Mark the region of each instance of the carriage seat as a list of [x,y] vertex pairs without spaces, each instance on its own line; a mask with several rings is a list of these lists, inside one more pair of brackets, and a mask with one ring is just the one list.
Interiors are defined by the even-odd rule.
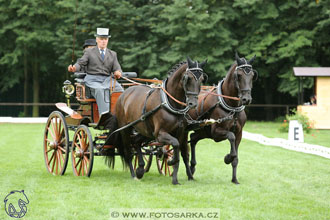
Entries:
[[88,74],[84,72],[75,72],[73,75],[75,81],[79,83],[84,83],[84,77]]
[[[85,85],[84,79],[87,74],[88,73],[82,72],[75,72],[73,75],[75,82],[76,80],[75,86],[76,84],[76,97],[78,101],[83,102],[95,102],[95,99],[92,97],[91,92],[89,87]],[[135,72],[124,72],[123,71],[122,76],[128,78],[133,78],[137,77],[137,73]]]

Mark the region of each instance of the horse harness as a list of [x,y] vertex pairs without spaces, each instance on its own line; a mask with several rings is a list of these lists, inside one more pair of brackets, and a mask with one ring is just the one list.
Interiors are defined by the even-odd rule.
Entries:
[[[147,117],[148,117],[157,111],[162,107],[169,112],[174,114],[181,115],[185,116],[186,120],[187,120],[188,124],[191,123],[189,119],[186,118],[187,113],[190,109],[190,108],[186,103],[182,103],[173,97],[167,92],[165,86],[166,88],[167,79],[165,79],[162,84],[161,87],[152,87],[148,85],[144,85],[152,88],[148,92],[145,100],[143,109],[142,110],[142,114],[139,119],[136,120],[122,127],[117,129],[110,134],[107,139],[108,141],[113,134],[117,132],[125,129],[129,127],[133,126],[138,123],[141,122],[145,121]],[[186,98],[187,100],[187,95],[193,95],[198,96],[199,93],[189,91],[187,88],[188,77],[188,73],[191,73],[196,81],[200,81],[201,80],[201,76],[207,76],[203,71],[202,69],[198,67],[198,63],[196,68],[187,68],[183,77],[183,88],[185,92]],[[147,112],[146,107],[148,99],[151,95],[156,89],[160,89],[160,94],[161,102],[158,106],[151,110]],[[184,109],[177,109],[175,108],[169,103],[168,96],[175,101],[180,104],[186,106]],[[146,123],[147,129],[151,130],[150,124]],[[184,126],[183,125],[183,118],[181,118],[180,127]],[[200,75],[196,74],[200,72]]]

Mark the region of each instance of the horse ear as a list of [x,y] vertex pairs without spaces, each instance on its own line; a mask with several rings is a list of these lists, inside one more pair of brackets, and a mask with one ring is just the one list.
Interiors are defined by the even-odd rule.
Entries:
[[256,81],[258,78],[258,72],[255,70],[253,70],[254,74],[253,79],[253,81]]
[[187,57],[188,67],[191,67],[195,64],[194,63],[190,58],[189,56]]
[[203,78],[204,78],[202,82],[205,84],[206,82],[207,84],[208,79],[208,75],[205,73],[203,73]]
[[207,63],[207,58],[206,60],[201,63],[200,62],[200,67],[203,68]]
[[254,61],[256,57],[256,55],[253,55],[255,56],[251,58],[248,62],[248,64],[251,64],[251,66]]
[[238,66],[241,65],[241,60],[239,56],[238,55],[237,51],[235,51],[235,58]]

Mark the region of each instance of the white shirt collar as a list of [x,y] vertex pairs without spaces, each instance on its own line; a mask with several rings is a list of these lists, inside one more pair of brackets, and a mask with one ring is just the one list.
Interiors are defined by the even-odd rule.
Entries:
[[[98,48],[101,55],[102,52],[100,48]],[[108,48],[105,48],[104,51],[104,53],[106,53],[106,49]]]

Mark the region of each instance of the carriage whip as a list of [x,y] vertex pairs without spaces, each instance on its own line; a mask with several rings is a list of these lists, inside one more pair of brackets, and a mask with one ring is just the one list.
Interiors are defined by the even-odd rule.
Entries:
[[74,52],[76,37],[76,30],[77,18],[77,14],[78,0],[76,0],[75,14],[74,31],[73,36],[73,40],[72,55],[72,67],[74,64]]

